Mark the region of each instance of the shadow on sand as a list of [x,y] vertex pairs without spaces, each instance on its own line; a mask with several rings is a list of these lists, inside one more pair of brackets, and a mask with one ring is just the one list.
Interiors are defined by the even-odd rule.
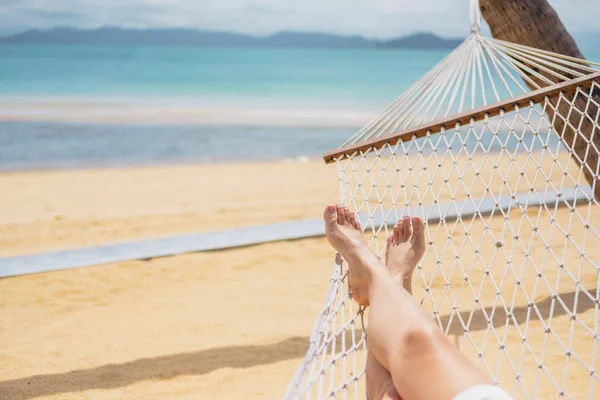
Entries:
[[119,364],[110,364],[88,369],[77,370],[63,373],[36,375],[20,379],[0,382],[0,399],[21,400],[47,395],[83,391],[95,389],[113,389],[126,386],[143,380],[166,380],[180,376],[191,375],[203,375],[222,368],[244,368],[297,358],[304,356],[308,346],[307,338],[293,337],[276,343],[267,345],[219,347],[200,351],[140,359]]
[[[126,386],[143,380],[166,380],[180,376],[191,375],[197,376],[206,374],[221,368],[245,368],[303,357],[308,347],[308,337],[292,337],[276,343],[265,345],[237,346],[223,347],[191,352],[135,360],[119,364],[111,364],[93,368],[54,374],[35,375],[25,378],[0,382],[0,399],[23,400],[48,395],[84,391],[95,389],[112,389]],[[472,315],[469,331],[485,330],[488,324],[483,312],[479,310]],[[535,303],[543,317],[547,320],[553,299],[547,298]],[[594,307],[594,302],[581,294],[578,299],[577,312],[579,313]],[[506,314],[503,309],[497,309],[492,319],[493,326],[498,327],[506,324]],[[513,313],[518,324],[526,321],[528,306],[514,308]],[[572,310],[575,298],[575,292],[560,295],[567,308]],[[456,318],[452,318],[449,334],[463,334],[463,328]],[[556,317],[567,313],[562,306],[555,306],[553,314]],[[441,316],[442,325],[446,327],[450,320],[450,315]],[[461,315],[464,321],[468,321],[470,313],[465,311]],[[486,314],[490,314],[492,309],[485,309]]]
[[[490,307],[485,308],[485,313],[480,309],[473,312],[473,316],[470,317],[471,312],[464,311],[460,313],[460,319],[466,324],[471,320],[468,326],[469,331],[476,331],[485,330],[488,325],[486,314],[491,320],[494,328],[498,328],[507,324],[507,313],[499,304],[491,316],[492,308]],[[553,318],[567,314],[566,308],[571,312],[582,313],[595,306],[594,301],[590,300],[587,296],[580,292],[577,298],[577,310],[574,311],[576,292],[567,292],[569,293],[560,294],[560,298],[566,307],[561,306],[558,301],[554,300],[554,305],[552,313]],[[540,317],[547,322],[551,314],[553,300],[550,296],[535,303],[540,316],[531,308],[529,319],[533,321],[539,321]],[[457,316],[444,315],[440,317],[441,323],[447,333],[451,335],[463,335],[464,329]],[[512,313],[513,317],[510,321],[510,325],[521,325],[527,321],[528,309],[531,307],[525,306],[522,306],[513,308]],[[596,292],[596,288],[588,288],[587,291],[593,294]]]

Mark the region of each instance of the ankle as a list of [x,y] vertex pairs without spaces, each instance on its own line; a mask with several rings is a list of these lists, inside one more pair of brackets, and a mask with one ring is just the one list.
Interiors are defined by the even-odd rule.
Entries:
[[405,288],[411,284],[413,275],[412,272],[406,273],[408,272],[398,272],[390,271],[390,275],[391,277],[396,283]]
[[342,254],[348,263],[358,263],[363,266],[366,271],[371,272],[376,269],[380,263],[375,255],[369,248],[365,246],[355,247],[349,250],[346,254]]

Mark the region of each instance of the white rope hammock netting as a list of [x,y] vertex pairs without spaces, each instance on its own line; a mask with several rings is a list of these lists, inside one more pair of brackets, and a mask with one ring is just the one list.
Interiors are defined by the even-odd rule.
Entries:
[[[404,215],[420,215],[426,223],[427,250],[413,277],[414,296],[465,355],[517,399],[600,399],[600,363],[598,355],[600,264],[600,205],[594,196],[599,172],[590,167],[600,154],[600,150],[588,139],[600,131],[599,112],[600,77],[595,68],[599,64],[481,36],[478,1],[471,1],[471,36],[396,100],[381,115],[350,138],[331,159],[339,167],[340,202],[357,211],[373,251],[383,258],[389,226]],[[366,310],[359,309],[350,296],[345,262],[337,255],[325,304],[315,323],[306,357],[289,385],[286,399],[365,398],[364,377],[367,339]],[[418,128],[442,118],[447,122],[418,135]],[[526,81],[543,95],[529,96]],[[524,94],[519,105],[505,101]],[[463,113],[459,120],[451,117]],[[504,101],[502,107],[492,105]]]

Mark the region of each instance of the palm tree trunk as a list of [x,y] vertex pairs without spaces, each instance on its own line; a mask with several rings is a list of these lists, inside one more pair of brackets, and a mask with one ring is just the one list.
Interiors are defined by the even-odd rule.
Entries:
[[[568,32],[555,11],[546,0],[480,0],[480,7],[483,17],[489,25],[493,37],[502,40],[583,59],[583,56],[573,38]],[[568,98],[580,112],[574,111],[569,103],[563,100],[553,99],[552,103],[558,110],[556,118],[553,112],[549,109],[548,114],[553,121],[555,130],[568,148],[572,151],[572,155],[579,165],[583,165],[584,174],[594,193],[596,199],[600,202],[599,162],[600,134],[594,128],[598,123],[598,107],[580,95]],[[596,102],[600,103],[600,93],[596,90],[593,95]],[[556,82],[556,78],[538,70],[537,72]],[[568,125],[564,119],[570,120]]]

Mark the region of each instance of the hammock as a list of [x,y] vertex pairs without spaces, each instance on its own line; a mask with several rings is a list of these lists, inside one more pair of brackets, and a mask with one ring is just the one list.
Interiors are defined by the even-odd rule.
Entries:
[[[413,294],[460,350],[517,399],[592,399],[600,397],[598,346],[600,267],[600,186],[598,182],[598,149],[591,138],[600,133],[600,74],[596,63],[482,36],[478,1],[471,2],[471,32],[467,39],[391,104],[382,114],[324,157],[327,163],[335,163],[339,172],[340,202],[358,212],[372,250],[382,258],[389,225],[405,215],[420,215],[426,222],[427,250],[413,277]],[[308,352],[288,388],[286,399],[365,398],[364,379],[367,335],[366,312],[351,301],[345,263],[337,254],[325,303],[312,331]]]

